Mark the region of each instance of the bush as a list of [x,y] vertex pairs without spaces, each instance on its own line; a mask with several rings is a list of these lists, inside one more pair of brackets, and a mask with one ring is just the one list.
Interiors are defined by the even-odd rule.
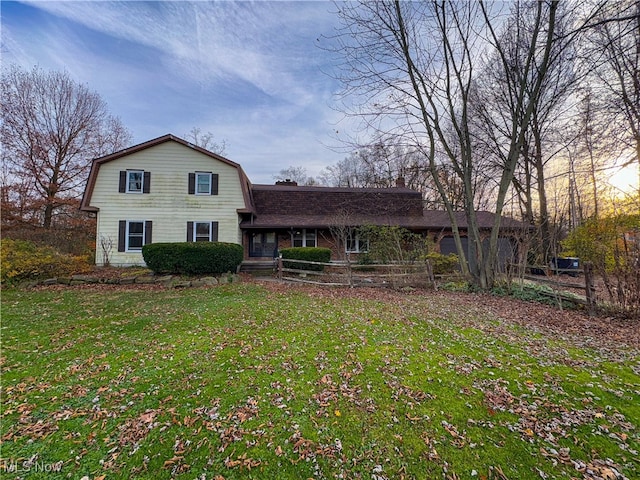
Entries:
[[26,280],[36,280],[84,272],[91,268],[85,257],[60,254],[51,247],[38,246],[32,242],[21,240],[3,239],[1,249],[1,282],[7,284],[14,284]]
[[222,242],[177,242],[175,243],[154,243],[143,246],[142,252],[145,262],[150,269],[157,273],[188,274],[221,274],[229,272],[235,272],[243,259],[243,249],[241,245]]
[[[292,247],[290,248],[285,248],[280,250],[283,259],[302,260],[312,262],[328,263],[331,258],[331,251],[329,248],[311,247]],[[323,265],[319,265],[289,262],[284,261],[282,267],[302,270],[319,271],[323,271],[324,267]]]
[[428,252],[429,244],[428,240],[422,236],[407,229],[396,226],[378,226],[371,225],[359,227],[358,231],[362,238],[367,238],[369,242],[368,259],[374,263],[413,263],[418,260]]
[[562,242],[563,254],[580,257],[581,262],[592,262],[595,273],[601,277],[611,302],[619,307],[630,316],[640,316],[640,214],[622,214],[588,220],[569,234],[568,238]]
[[426,254],[424,258],[430,262],[432,266],[434,275],[450,274],[458,271],[459,267],[459,257],[455,254],[451,253],[447,255],[435,252]]

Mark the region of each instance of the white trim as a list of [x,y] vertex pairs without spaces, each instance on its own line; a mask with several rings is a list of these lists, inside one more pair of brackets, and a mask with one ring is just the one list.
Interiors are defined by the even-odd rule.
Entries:
[[[296,232],[300,232],[302,243],[301,247],[317,247],[318,243],[317,236],[317,229],[297,229],[291,232],[291,243],[292,247],[295,247]],[[313,245],[307,245],[307,234],[313,232]]]
[[[194,221],[193,224],[193,242],[197,242],[197,228],[198,224],[204,224],[208,225],[208,241],[211,242],[212,240],[212,232],[213,234],[212,222],[200,221]],[[203,241],[205,240],[200,240]]]
[[[197,195],[211,195],[212,183],[212,173],[210,172],[195,172],[195,179],[194,194]],[[206,192],[199,192],[198,189],[198,177],[200,176],[207,176],[208,178],[208,191]]]
[[[145,244],[146,222],[143,220],[126,220],[125,243],[125,252],[141,252],[142,248]],[[129,244],[130,240],[130,223],[142,223],[142,232],[141,236],[142,240],[142,246],[139,248],[130,248]],[[135,235],[138,237],[138,234]]]
[[[369,243],[368,239],[364,239],[360,237],[357,233],[353,235],[347,235],[345,243],[345,252],[350,253],[367,253],[369,249]],[[352,241],[355,248],[349,249],[349,240],[351,237]]]
[[[141,194],[144,192],[144,170],[126,170],[125,191],[126,193]],[[130,190],[130,175],[134,173],[140,173],[140,190]]]

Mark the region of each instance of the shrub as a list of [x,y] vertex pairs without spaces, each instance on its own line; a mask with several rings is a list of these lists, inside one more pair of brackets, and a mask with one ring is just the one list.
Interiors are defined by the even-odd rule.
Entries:
[[[280,250],[283,259],[302,260],[312,262],[328,263],[331,258],[331,251],[329,248],[311,247],[292,247],[290,248],[285,248]],[[318,265],[284,261],[283,264],[284,268],[289,268],[302,270],[323,271],[324,267],[323,265]]]
[[426,254],[424,258],[430,262],[432,266],[434,274],[438,275],[454,273],[459,270],[459,257],[455,254],[451,253],[447,255],[435,252]]
[[26,280],[34,280],[54,277],[87,271],[90,267],[86,258],[82,257],[62,254],[50,247],[38,246],[32,242],[21,240],[3,239],[1,249],[1,283],[12,284]]
[[397,226],[376,226],[371,225],[359,227],[358,231],[361,237],[367,239],[369,243],[368,257],[374,263],[413,263],[418,260],[428,252],[429,246],[428,240],[424,237],[418,234]]
[[582,264],[589,262],[593,264],[594,270],[602,279],[609,297],[610,301],[632,316],[640,316],[640,214],[629,215],[622,214],[588,220],[569,234],[568,238],[562,242],[563,254],[580,257]]
[[220,274],[228,272],[235,272],[243,259],[243,249],[241,245],[222,242],[177,242],[175,243],[154,243],[143,246],[142,252],[145,262],[150,269],[157,273],[192,274]]

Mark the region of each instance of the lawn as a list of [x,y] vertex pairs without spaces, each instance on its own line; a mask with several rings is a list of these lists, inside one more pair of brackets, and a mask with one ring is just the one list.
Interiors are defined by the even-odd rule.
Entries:
[[489,296],[416,291],[403,293],[368,289],[323,289],[248,282],[211,288],[178,290],[155,287],[44,287],[32,290],[5,290],[2,294],[2,460],[0,473],[3,478],[117,479],[136,478],[232,479],[236,478],[465,479],[640,478],[640,346],[638,326],[611,319],[591,319],[579,313]]

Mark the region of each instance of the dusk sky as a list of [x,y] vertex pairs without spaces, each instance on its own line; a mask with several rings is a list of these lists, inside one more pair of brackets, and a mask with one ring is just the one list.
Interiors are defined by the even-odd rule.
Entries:
[[344,158],[345,153],[337,153],[333,147],[340,147],[335,131],[349,130],[341,114],[332,108],[339,85],[329,74],[334,67],[330,55],[318,46],[327,43],[321,36],[333,34],[337,21],[332,2],[241,2],[229,1],[207,2],[17,2],[1,1],[3,68],[15,63],[27,71],[36,65],[46,70],[66,70],[75,81],[86,84],[107,102],[110,113],[118,117],[131,132],[136,144],[170,133],[183,137],[194,127],[213,134],[216,142],[227,141],[225,156],[242,165],[253,183],[273,183],[273,175],[290,166],[304,166],[309,175],[316,175],[323,168]]

